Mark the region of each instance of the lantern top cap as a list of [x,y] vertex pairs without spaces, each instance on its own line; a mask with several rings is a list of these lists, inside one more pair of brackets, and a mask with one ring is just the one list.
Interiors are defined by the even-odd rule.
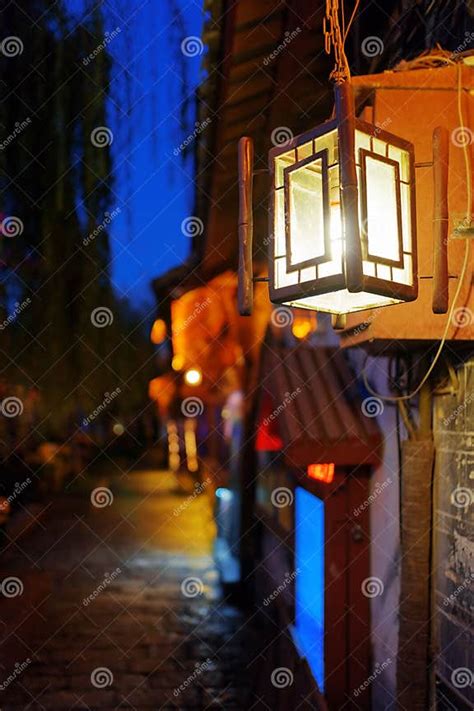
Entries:
[[[270,161],[277,157],[289,152],[302,145],[314,139],[330,133],[331,131],[338,130],[340,126],[340,122],[336,119],[331,119],[310,130],[294,136],[288,141],[283,144],[274,147],[269,150],[269,157]],[[414,152],[413,144],[397,135],[387,131],[374,124],[356,118],[354,124],[354,129],[370,136],[386,142],[408,152]]]

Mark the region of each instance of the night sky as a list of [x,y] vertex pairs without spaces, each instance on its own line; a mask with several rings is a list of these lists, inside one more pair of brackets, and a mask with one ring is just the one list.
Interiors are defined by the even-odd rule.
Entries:
[[[114,286],[119,296],[127,296],[135,307],[152,307],[153,300],[150,284],[151,279],[183,261],[190,248],[189,238],[181,232],[182,220],[193,213],[193,160],[176,154],[182,141],[194,131],[195,90],[203,75],[201,67],[203,52],[195,54],[191,45],[190,57],[181,48],[181,43],[191,36],[200,37],[204,18],[201,0],[136,0],[132,4],[121,0],[109,0],[102,5],[106,30],[109,34],[108,50],[114,59],[108,124],[113,133],[114,185],[111,211],[121,208],[111,225],[112,255],[111,272]],[[79,0],[67,0],[71,12],[83,14],[85,4]],[[187,127],[181,126],[182,103],[185,96],[190,97],[186,114]],[[178,7],[181,11],[181,19],[176,11]]]

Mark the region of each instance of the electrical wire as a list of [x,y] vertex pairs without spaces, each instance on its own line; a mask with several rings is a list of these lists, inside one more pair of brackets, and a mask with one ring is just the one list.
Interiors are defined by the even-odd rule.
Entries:
[[344,32],[343,38],[344,44],[346,40],[351,27],[354,20],[359,7],[360,1],[361,0],[356,0],[352,14],[348,24],[347,27]]
[[[448,315],[441,340],[431,364],[424,376],[418,385],[411,393],[400,396],[388,396],[377,392],[370,386],[367,379],[366,366],[362,369],[362,377],[366,388],[372,395],[382,400],[390,402],[398,402],[408,400],[416,396],[430,376],[438,361],[445,344],[454,312],[463,284],[469,262],[470,248],[469,238],[465,238],[466,242],[465,247],[464,257],[456,289]],[[466,222],[470,225],[471,217],[472,193],[472,182],[470,166],[470,158],[468,150],[468,141],[463,144],[463,150],[466,173],[467,199],[466,216]],[[460,126],[464,126],[464,121],[462,107],[462,64],[453,61],[443,56],[444,62],[458,66],[457,105]],[[429,61],[429,57],[423,55],[423,62]]]
[[333,49],[335,60],[335,66],[329,77],[339,84],[346,81],[350,81],[350,68],[345,51],[345,42],[359,6],[361,0],[356,0],[354,8],[346,28],[345,19],[344,0],[342,0],[342,6],[339,5],[339,0],[326,0],[326,12],[323,22],[323,30],[325,41],[325,50],[328,55]]

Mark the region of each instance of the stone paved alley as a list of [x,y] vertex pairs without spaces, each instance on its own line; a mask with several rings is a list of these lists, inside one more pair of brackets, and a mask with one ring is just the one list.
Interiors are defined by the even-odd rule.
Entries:
[[[49,504],[36,525],[2,555],[2,700],[2,711],[45,709],[126,709],[210,708],[245,709],[245,696],[249,677],[245,650],[251,650],[248,628],[241,613],[222,598],[210,553],[214,528],[208,496],[178,495],[174,478],[167,471],[145,470],[82,483],[83,491],[67,492]],[[91,491],[102,485],[105,489],[94,493],[91,504]]]

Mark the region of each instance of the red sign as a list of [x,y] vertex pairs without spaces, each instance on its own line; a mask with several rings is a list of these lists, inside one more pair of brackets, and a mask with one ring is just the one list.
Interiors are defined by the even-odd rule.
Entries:
[[335,465],[334,463],[318,463],[308,465],[307,470],[307,474],[310,478],[327,483],[331,483],[334,477]]

